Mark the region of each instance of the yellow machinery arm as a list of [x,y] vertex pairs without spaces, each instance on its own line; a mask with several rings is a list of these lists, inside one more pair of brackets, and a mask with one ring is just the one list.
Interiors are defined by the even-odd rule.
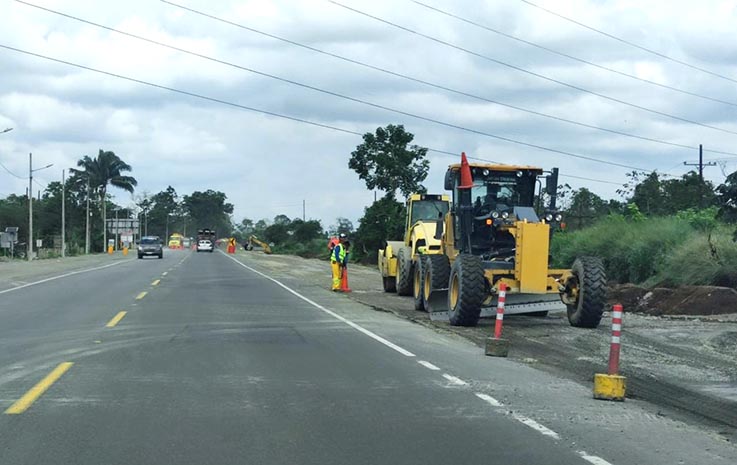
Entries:
[[253,246],[256,245],[262,248],[264,253],[267,254],[271,254],[272,252],[271,247],[266,243],[258,239],[255,235],[251,235],[248,240],[249,249],[253,251]]

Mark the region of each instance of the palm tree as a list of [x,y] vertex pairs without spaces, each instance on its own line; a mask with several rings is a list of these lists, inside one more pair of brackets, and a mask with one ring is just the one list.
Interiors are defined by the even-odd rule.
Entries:
[[138,181],[133,177],[124,175],[122,173],[131,171],[132,167],[122,160],[112,151],[104,151],[100,149],[97,157],[93,158],[86,155],[76,163],[81,169],[74,169],[73,173],[86,177],[89,181],[90,188],[99,196],[102,208],[103,236],[103,247],[106,247],[107,241],[106,214],[106,199],[108,184],[132,193]]

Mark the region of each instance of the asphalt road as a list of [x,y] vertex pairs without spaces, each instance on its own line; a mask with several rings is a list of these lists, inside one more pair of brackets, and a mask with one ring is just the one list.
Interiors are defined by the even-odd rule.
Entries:
[[286,271],[264,275],[243,257],[240,262],[221,253],[194,254],[188,251],[167,251],[164,259],[130,260],[117,266],[77,274],[0,294],[0,409],[0,464],[30,464],[441,464],[456,463],[513,464],[736,463],[737,451],[725,441],[649,413],[646,406],[630,402],[615,405],[592,401],[582,387],[509,361],[483,357],[472,344],[366,308],[356,302],[304,283]]

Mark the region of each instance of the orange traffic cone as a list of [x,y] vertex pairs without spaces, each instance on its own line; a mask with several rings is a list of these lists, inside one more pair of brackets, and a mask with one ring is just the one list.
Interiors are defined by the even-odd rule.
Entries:
[[347,268],[343,267],[342,270],[341,288],[340,289],[341,292],[349,293],[352,291],[349,287],[348,282],[348,277]]

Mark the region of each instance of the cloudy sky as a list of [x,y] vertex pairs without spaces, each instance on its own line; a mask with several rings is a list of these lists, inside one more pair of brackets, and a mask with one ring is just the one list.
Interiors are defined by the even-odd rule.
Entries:
[[[305,199],[308,217],[320,219],[326,227],[343,215],[355,221],[374,197],[347,166],[350,153],[361,140],[358,135],[390,123],[403,124],[425,147],[499,161],[561,168],[563,179],[574,187],[586,187],[609,199],[631,169],[495,139],[493,135],[607,162],[680,175],[688,170],[682,163],[698,159],[698,151],[668,143],[737,153],[737,83],[645,52],[552,15],[520,0],[422,0],[431,5],[501,32],[630,75],[680,89],[699,97],[657,86],[545,51],[444,15],[408,0],[338,0],[343,4],[438,40],[405,31],[323,0],[237,1],[172,0],[179,4],[251,29],[228,24],[155,0],[116,2],[84,0],[30,0],[38,5],[231,64],[227,65],[167,48],[9,0],[0,0],[0,44],[226,102],[347,130],[341,132],[160,89],[0,48],[0,128],[13,127],[14,131],[0,135],[0,161],[11,173],[27,177],[27,153],[33,152],[35,165],[55,164],[37,175],[40,184],[60,179],[62,168],[72,167],[82,155],[95,155],[99,149],[112,150],[133,166],[140,192],[156,193],[170,184],[180,193],[209,189],[222,190],[236,207],[234,219],[301,215]],[[737,1],[534,0],[541,5],[593,27],[725,77],[737,80]],[[254,29],[317,49],[475,96],[466,96],[377,71],[256,33]],[[431,171],[425,184],[431,192],[440,190],[446,166],[458,157],[430,151]],[[737,156],[705,152],[706,159],[726,159],[705,172],[716,183],[737,168]],[[264,76],[252,70],[440,122],[446,125],[370,106]],[[490,100],[589,125],[666,142],[658,143],[592,129],[495,104]],[[25,192],[27,182],[0,168],[0,195]],[[131,205],[130,195],[116,192],[116,202]],[[494,59],[551,79],[558,83],[497,63]]]

